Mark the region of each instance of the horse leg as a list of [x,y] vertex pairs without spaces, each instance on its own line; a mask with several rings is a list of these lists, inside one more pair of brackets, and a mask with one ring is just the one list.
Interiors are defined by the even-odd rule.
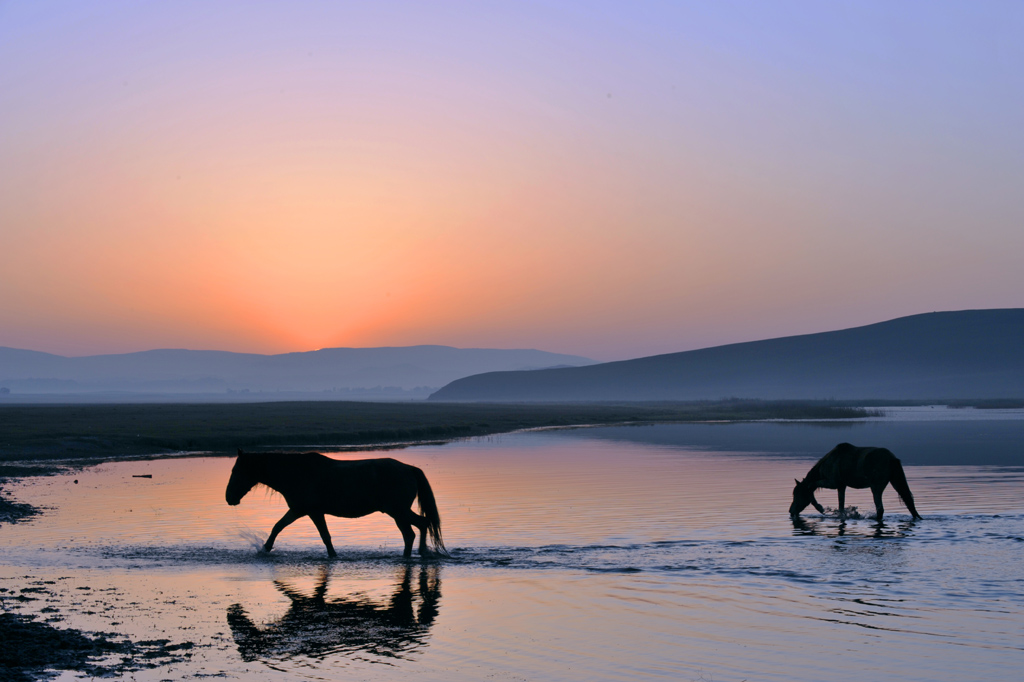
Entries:
[[880,487],[876,486],[872,486],[872,491],[876,508],[876,518],[877,522],[881,523],[883,519],[884,509],[882,499],[882,495],[885,485]]
[[415,533],[412,528],[412,525],[406,515],[407,514],[399,514],[391,515],[402,534],[404,541],[404,550],[403,555],[406,559],[411,557],[413,543],[415,539]]
[[429,554],[429,551],[427,543],[427,531],[429,523],[425,517],[416,514],[410,510],[408,513],[411,521],[418,529],[420,534],[419,552],[420,556],[425,556]]
[[317,529],[327,549],[328,556],[332,559],[338,556],[333,546],[330,534],[323,514],[310,514],[310,517]]
[[845,511],[845,498],[846,486],[839,485],[837,489],[838,493],[839,515],[840,519],[845,519],[846,514]]
[[269,552],[273,549],[274,543],[280,532],[286,527],[304,515],[293,510],[289,509],[273,528],[270,535],[264,545],[264,551]]
[[405,552],[405,557],[411,556],[412,546],[415,536],[412,526],[419,530],[420,537],[419,552],[421,556],[429,555],[429,550],[427,544],[427,530],[429,523],[426,518],[415,513],[410,508],[393,516],[399,528],[402,532],[406,543]]

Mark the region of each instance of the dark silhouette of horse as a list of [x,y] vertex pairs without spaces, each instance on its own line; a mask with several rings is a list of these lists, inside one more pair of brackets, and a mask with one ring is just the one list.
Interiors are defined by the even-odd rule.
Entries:
[[[288,505],[288,510],[273,528],[264,545],[266,551],[271,551],[278,534],[291,523],[304,516],[309,516],[318,530],[330,557],[336,556],[324,515],[355,518],[378,512],[385,513],[394,519],[404,538],[404,557],[410,557],[415,536],[413,525],[420,530],[419,554],[430,555],[427,542],[429,536],[435,553],[447,556],[441,533],[441,522],[433,492],[422,469],[388,458],[361,460],[335,460],[318,453],[243,453],[240,449],[226,489],[226,502],[235,506],[257,484],[262,484],[280,493]],[[411,511],[413,501],[418,498],[422,516]]]
[[841,443],[818,461],[802,481],[797,480],[793,492],[793,501],[789,510],[791,517],[797,517],[809,503],[821,514],[825,511],[815,498],[814,493],[819,488],[837,488],[840,515],[845,517],[845,488],[870,488],[874,498],[877,522],[882,522],[884,512],[882,494],[887,485],[891,484],[915,519],[922,519],[918,513],[900,461],[888,449],[872,447],[857,447],[847,443]]
[[413,589],[413,566],[407,565],[392,595],[383,602],[361,595],[328,598],[329,573],[325,566],[311,596],[280,580],[273,581],[277,590],[289,598],[290,604],[286,613],[276,620],[257,626],[241,604],[235,604],[227,609],[227,620],[242,659],[246,661],[265,660],[285,660],[301,656],[317,659],[340,653],[365,652],[381,657],[402,658],[404,653],[423,645],[437,613],[440,596],[439,566],[419,566],[417,589]]

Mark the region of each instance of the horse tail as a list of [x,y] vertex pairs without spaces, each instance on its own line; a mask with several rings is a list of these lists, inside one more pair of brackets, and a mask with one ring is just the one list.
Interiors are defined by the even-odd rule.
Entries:
[[890,482],[907,508],[912,514],[913,518],[918,519],[922,518],[916,509],[913,497],[900,461],[896,456],[891,458],[889,468],[889,474]]
[[421,514],[427,521],[427,535],[433,546],[434,552],[443,556],[450,556],[444,545],[441,529],[441,521],[433,491],[424,473],[421,469],[414,467],[418,488],[418,497]]

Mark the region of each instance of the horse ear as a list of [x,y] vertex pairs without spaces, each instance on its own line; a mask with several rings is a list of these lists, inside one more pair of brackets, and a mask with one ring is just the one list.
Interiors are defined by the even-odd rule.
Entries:
[[240,456],[244,454],[242,449],[240,448],[238,448],[237,454]]
[[[800,482],[798,479],[794,479],[795,482],[798,486]],[[240,453],[241,455],[241,450]]]

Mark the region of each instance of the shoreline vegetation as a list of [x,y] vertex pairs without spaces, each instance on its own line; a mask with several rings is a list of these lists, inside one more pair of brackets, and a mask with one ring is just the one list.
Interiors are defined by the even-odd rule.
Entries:
[[[91,461],[192,452],[229,455],[240,449],[280,449],[299,450],[396,447],[421,442],[438,442],[531,429],[605,425],[776,420],[847,420],[878,416],[880,407],[904,405],[945,404],[952,407],[1003,408],[1024,406],[1024,401],[776,401],[730,399],[696,402],[507,404],[402,402],[281,402],[277,403],[0,405],[0,463],[4,462]],[[0,477],[32,474],[0,465]]]
[[847,420],[877,415],[877,410],[860,405],[827,401],[774,401],[726,400],[712,402],[553,404],[306,402],[210,404],[116,404],[0,405],[0,462],[41,462],[49,460],[101,460],[150,455],[157,456],[185,452],[233,454],[239,449],[281,448],[299,450],[358,447],[376,448],[421,442],[438,442],[531,429],[623,424],[781,419]]

